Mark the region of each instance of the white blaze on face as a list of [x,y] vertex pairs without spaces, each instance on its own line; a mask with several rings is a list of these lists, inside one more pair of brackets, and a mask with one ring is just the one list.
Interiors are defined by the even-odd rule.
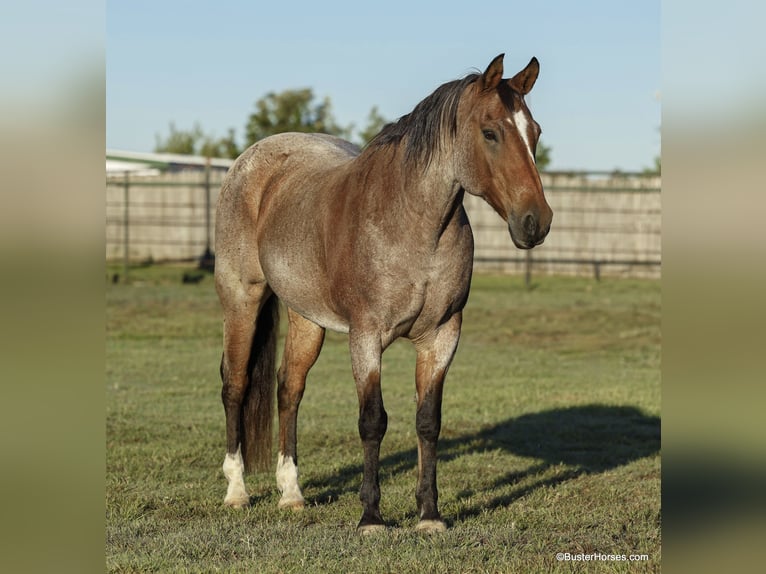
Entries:
[[521,110],[520,110],[513,113],[512,117],[508,119],[508,122],[516,126],[517,131],[518,131],[524,143],[531,158],[535,161],[534,155],[528,135],[528,122],[525,113]]

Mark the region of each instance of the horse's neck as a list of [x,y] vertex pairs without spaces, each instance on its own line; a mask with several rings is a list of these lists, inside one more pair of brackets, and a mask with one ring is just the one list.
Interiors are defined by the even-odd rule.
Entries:
[[422,214],[421,219],[424,224],[430,225],[429,229],[433,231],[438,239],[452,218],[458,206],[463,200],[463,189],[457,181],[451,178],[438,177],[426,178],[412,188],[412,195],[426,208]]
[[423,233],[431,233],[437,239],[449,221],[463,197],[462,189],[451,173],[450,162],[435,154],[430,163],[425,168],[406,165],[402,157],[402,149],[394,150],[393,157],[382,154],[371,159],[380,163],[372,168],[385,175],[377,186],[366,187],[365,192],[380,194],[386,198],[386,202],[390,207],[389,213],[393,224],[411,228],[415,226]]

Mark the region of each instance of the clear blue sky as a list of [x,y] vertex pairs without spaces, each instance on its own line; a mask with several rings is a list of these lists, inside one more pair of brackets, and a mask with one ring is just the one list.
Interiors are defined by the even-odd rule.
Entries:
[[255,101],[269,92],[309,86],[318,97],[330,96],[338,122],[363,127],[373,105],[390,121],[408,112],[440,84],[485,67],[497,53],[505,52],[505,77],[513,75],[535,55],[541,63],[541,75],[527,101],[543,130],[543,141],[552,148],[552,169],[639,170],[651,164],[660,151],[661,106],[659,96],[661,76],[659,0],[567,0],[527,2],[473,0],[420,2],[414,0],[293,2],[144,0],[108,1],[106,10],[107,148],[152,151],[158,134],[167,135],[169,122],[184,130],[199,122],[205,131],[221,137],[232,126],[241,140]]

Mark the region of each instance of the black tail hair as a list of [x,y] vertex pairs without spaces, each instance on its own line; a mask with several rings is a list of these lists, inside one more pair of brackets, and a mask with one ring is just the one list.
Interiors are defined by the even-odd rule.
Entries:
[[272,426],[274,414],[276,370],[276,349],[279,321],[279,302],[277,296],[272,294],[263,306],[257,318],[255,332],[248,364],[249,384],[242,403],[240,436],[242,444],[242,454],[246,472],[251,473],[257,470],[267,470],[271,467]]

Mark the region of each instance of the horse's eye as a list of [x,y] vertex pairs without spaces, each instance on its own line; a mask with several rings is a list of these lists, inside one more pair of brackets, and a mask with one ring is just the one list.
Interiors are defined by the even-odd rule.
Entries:
[[483,134],[484,138],[488,141],[496,141],[497,139],[496,133],[492,130],[483,130]]

